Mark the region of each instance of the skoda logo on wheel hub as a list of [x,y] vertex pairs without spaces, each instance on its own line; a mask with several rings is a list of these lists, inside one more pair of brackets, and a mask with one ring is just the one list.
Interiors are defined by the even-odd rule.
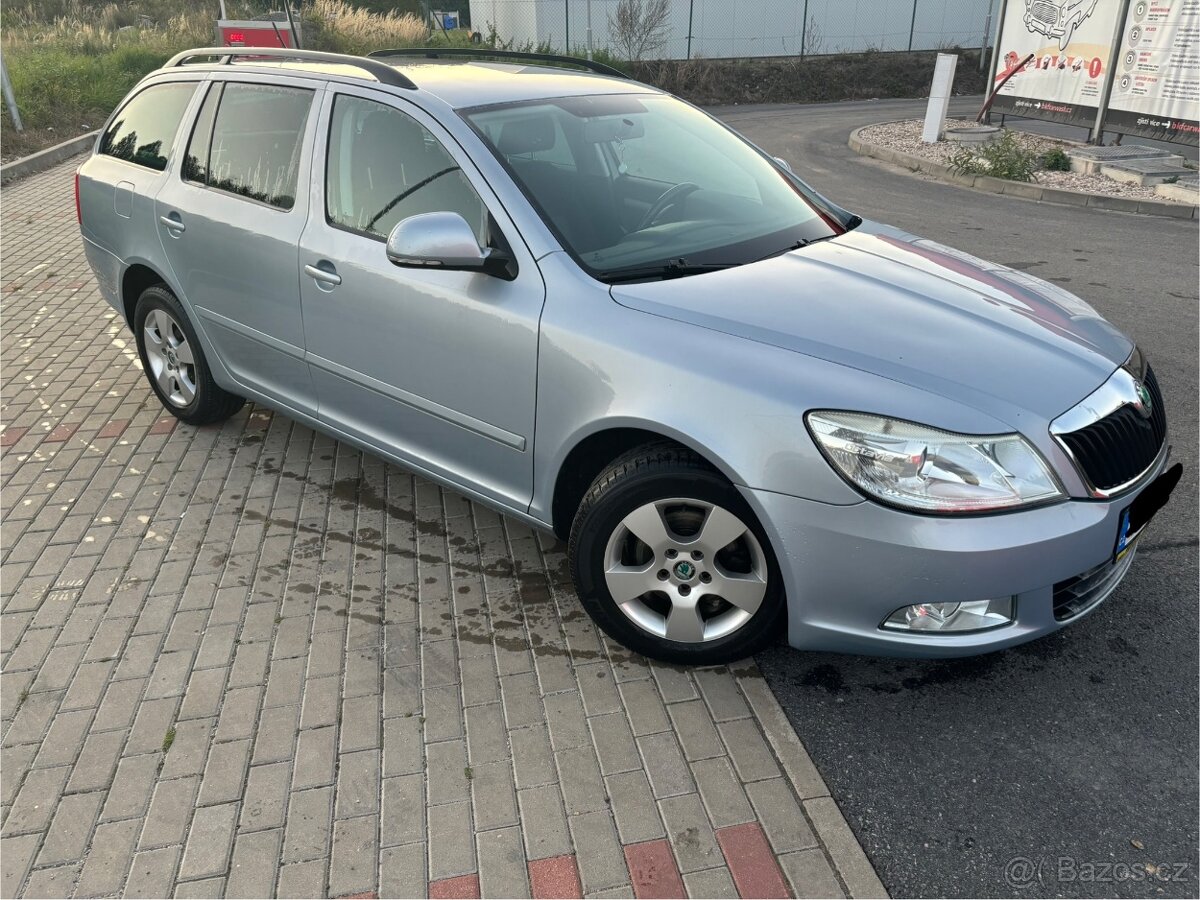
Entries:
[[682,581],[688,581],[696,574],[696,568],[692,563],[685,561],[679,561],[674,568],[674,572],[677,578]]

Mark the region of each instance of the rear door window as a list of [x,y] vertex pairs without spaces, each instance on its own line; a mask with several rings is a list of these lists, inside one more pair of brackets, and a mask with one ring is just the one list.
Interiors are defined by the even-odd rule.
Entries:
[[174,138],[187,106],[196,88],[196,82],[179,82],[153,85],[140,92],[123,107],[104,134],[100,146],[100,153],[158,171],[165,170]]
[[284,210],[290,210],[295,202],[305,128],[312,104],[313,90],[293,87],[257,84],[227,83],[212,85],[199,114],[187,149],[182,175],[187,180],[244,197]]

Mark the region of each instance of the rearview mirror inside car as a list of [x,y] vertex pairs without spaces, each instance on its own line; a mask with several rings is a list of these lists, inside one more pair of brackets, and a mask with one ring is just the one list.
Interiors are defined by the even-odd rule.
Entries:
[[617,117],[593,118],[585,122],[583,129],[584,140],[591,143],[607,143],[615,141],[631,140],[643,137],[645,133],[644,124],[639,120],[629,117]]

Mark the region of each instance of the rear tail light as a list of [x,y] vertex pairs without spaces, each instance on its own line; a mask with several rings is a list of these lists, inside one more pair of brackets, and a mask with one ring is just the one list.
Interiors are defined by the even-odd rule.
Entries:
[[82,225],[82,219],[80,197],[80,179],[79,172],[76,170],[74,181],[75,209],[76,207],[77,218],[78,224]]

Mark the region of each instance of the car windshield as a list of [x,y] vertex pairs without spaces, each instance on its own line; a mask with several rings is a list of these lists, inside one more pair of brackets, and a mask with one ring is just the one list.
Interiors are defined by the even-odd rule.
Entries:
[[751,145],[696,108],[665,95],[622,95],[584,96],[482,107],[464,111],[464,116],[490,146],[569,252],[593,275],[605,281],[686,275],[750,262],[840,233],[805,197],[793,179]]

